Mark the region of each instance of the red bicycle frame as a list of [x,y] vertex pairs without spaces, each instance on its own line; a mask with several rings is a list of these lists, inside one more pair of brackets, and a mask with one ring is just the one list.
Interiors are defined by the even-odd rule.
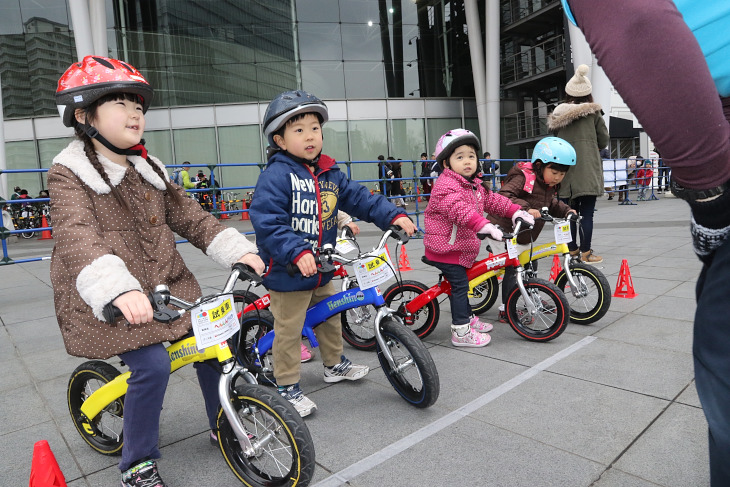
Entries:
[[[510,258],[506,251],[500,254],[491,254],[485,259],[475,262],[471,268],[467,269],[467,279],[470,281],[489,272],[494,272],[507,267],[517,267],[521,265],[518,257]],[[405,319],[432,301],[436,299],[442,294],[451,295],[451,283],[443,276],[441,281],[417,296],[412,300],[405,304],[405,308],[409,315]]]

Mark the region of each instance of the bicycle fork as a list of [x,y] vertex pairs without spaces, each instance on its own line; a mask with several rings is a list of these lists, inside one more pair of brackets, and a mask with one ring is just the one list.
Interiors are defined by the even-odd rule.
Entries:
[[384,356],[390,365],[392,370],[396,372],[400,372],[406,367],[411,365],[411,361],[401,364],[396,363],[389,349],[381,332],[380,325],[383,319],[388,317],[397,321],[403,326],[403,321],[390,309],[384,305],[378,308],[374,323],[375,333],[375,337]]
[[234,378],[240,375],[248,383],[253,385],[257,384],[256,379],[244,368],[239,365],[234,363],[230,364],[223,364],[223,371],[219,381],[218,392],[222,410],[226,416],[232,429],[238,440],[244,454],[250,457],[260,453],[263,441],[257,441],[255,445],[251,443],[251,440],[232,404],[231,397],[232,386]]

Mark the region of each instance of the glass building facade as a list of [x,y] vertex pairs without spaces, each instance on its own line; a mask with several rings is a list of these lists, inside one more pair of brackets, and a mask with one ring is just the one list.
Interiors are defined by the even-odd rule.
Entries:
[[[282,91],[299,88],[314,93],[329,105],[331,120],[324,126],[325,152],[341,161],[374,160],[379,154],[417,160],[422,152],[431,153],[438,137],[447,130],[461,126],[478,131],[463,0],[105,0],[108,56],[126,60],[139,69],[156,89],[147,120],[146,140],[149,150],[167,164],[261,163],[265,152],[260,122],[268,100]],[[61,125],[53,99],[58,76],[77,59],[73,26],[67,3],[56,0],[18,0],[0,5],[0,72],[8,169],[48,167],[56,153],[68,143],[72,133]],[[42,174],[8,175],[8,186],[25,186],[31,194],[45,185]],[[256,166],[229,168],[218,176],[251,180],[260,170]],[[371,166],[353,165],[354,179],[376,178]]]

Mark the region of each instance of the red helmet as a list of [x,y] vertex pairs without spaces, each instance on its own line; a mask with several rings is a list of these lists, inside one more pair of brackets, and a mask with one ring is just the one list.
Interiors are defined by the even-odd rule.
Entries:
[[72,64],[59,79],[56,94],[56,103],[65,126],[74,127],[74,113],[76,108],[85,108],[105,95],[112,93],[130,93],[138,95],[142,99],[143,113],[149,108],[153,94],[153,89],[143,76],[132,66],[119,60],[98,56],[86,56],[81,62]]

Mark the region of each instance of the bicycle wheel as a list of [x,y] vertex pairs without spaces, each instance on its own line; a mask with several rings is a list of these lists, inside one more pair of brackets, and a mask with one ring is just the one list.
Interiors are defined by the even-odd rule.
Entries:
[[244,453],[226,415],[219,408],[218,421],[218,439],[221,451],[228,465],[239,480],[248,486],[307,486],[311,481],[315,467],[315,452],[312,437],[303,419],[287,401],[276,392],[272,392],[258,385],[242,384],[231,399],[240,420],[248,434],[255,451],[251,456]]
[[107,405],[95,418],[88,418],[88,422],[83,416],[80,409],[85,400],[94,392],[107,383],[121,374],[114,366],[102,361],[89,361],[80,365],[73,371],[67,387],[67,399],[69,411],[73,422],[77,430],[86,443],[98,452],[107,455],[117,455],[121,453],[123,442],[123,427],[124,395]]
[[421,308],[410,314],[406,310],[405,305],[428,289],[426,285],[417,281],[407,280],[392,285],[386,290],[383,296],[386,303],[389,308],[396,310],[396,313],[403,321],[418,337],[422,339],[432,333],[438,323],[440,315],[440,307],[438,302],[434,299]]
[[[371,351],[375,349],[376,343],[374,326],[377,311],[373,305],[367,305],[349,309],[341,313],[342,335],[346,342],[356,349],[367,351]],[[350,283],[349,288],[353,288],[358,287],[358,283],[354,281]]]
[[537,309],[536,315],[531,315],[526,303],[518,287],[513,288],[507,300],[505,309],[509,323],[513,330],[521,336],[532,341],[549,341],[559,336],[567,326],[569,308],[566,297],[553,283],[538,278],[523,282],[532,305]]
[[269,310],[257,310],[241,315],[241,332],[231,337],[234,353],[241,364],[257,377],[260,383],[268,385],[275,385],[276,383],[273,372],[273,358],[271,349],[261,357],[255,348],[258,340],[274,328],[274,316]]
[[395,367],[391,366],[380,347],[377,347],[378,359],[387,378],[396,391],[409,403],[419,408],[426,408],[434,404],[440,394],[440,384],[437,369],[429,352],[425,346],[411,330],[394,319],[387,317],[380,323],[381,331],[387,347],[395,363]]
[[554,282],[559,289],[564,292],[570,308],[570,320],[575,323],[582,324],[591,324],[601,319],[609,309],[611,301],[611,290],[610,285],[605,276],[597,269],[590,265],[582,263],[571,263],[570,269],[578,288],[579,296],[575,296],[568,280],[567,275],[564,270],[559,273]]
[[474,287],[472,292],[469,296],[469,301],[472,312],[476,315],[481,315],[492,307],[495,303],[499,294],[499,282],[497,276],[493,276]]
[[[34,219],[30,217],[25,217],[20,220],[19,229],[26,230],[30,230],[35,228]],[[29,239],[33,238],[36,232],[25,232],[20,234],[22,238]]]

